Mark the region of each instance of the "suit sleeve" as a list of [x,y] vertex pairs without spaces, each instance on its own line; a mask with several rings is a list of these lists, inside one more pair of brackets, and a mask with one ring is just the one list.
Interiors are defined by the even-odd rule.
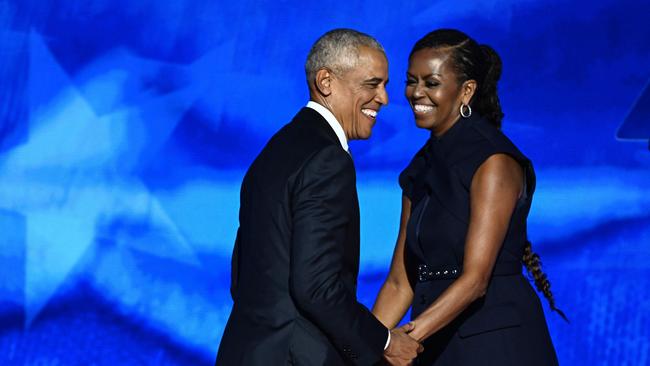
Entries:
[[239,275],[238,276],[239,270],[239,249],[240,235],[240,231],[238,228],[231,260],[231,282],[230,291],[233,302],[236,300],[237,294]]
[[353,163],[346,153],[337,146],[332,146],[324,149],[315,155],[304,167],[294,188],[292,206],[293,221],[290,278],[292,297],[303,314],[326,334],[348,361],[358,365],[370,365],[380,360],[389,332],[372,314],[368,309],[357,301],[356,296],[341,280],[344,273],[344,253],[348,226],[352,224],[356,193]]

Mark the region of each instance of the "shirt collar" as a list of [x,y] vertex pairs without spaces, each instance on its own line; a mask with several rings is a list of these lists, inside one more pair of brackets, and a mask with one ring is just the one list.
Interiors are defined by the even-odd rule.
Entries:
[[349,151],[347,138],[341,125],[339,122],[330,110],[318,103],[313,101],[309,101],[306,106],[307,107],[312,109],[319,113],[327,122],[331,127],[334,131],[338,138],[342,147],[345,151]]

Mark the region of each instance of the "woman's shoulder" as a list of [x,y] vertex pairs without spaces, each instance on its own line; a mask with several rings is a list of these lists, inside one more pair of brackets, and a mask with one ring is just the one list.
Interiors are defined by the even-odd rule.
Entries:
[[499,129],[485,119],[482,118],[471,124],[471,130],[477,135],[489,142],[492,147],[496,149],[503,149],[515,151],[523,155],[516,145],[512,141],[501,129]]
[[476,118],[466,121],[467,127],[458,142],[454,160],[459,163],[469,160],[483,160],[492,155],[500,153],[508,154],[521,163],[526,163],[530,161],[511,140],[511,139],[500,130],[483,118]]
[[486,120],[481,118],[472,120],[468,120],[467,126],[464,130],[463,136],[458,141],[453,159],[454,170],[459,174],[464,185],[469,186],[474,175],[480,166],[491,156],[497,154],[505,154],[509,156],[519,163],[525,171],[529,179],[533,179],[534,175],[532,163],[504,133]]

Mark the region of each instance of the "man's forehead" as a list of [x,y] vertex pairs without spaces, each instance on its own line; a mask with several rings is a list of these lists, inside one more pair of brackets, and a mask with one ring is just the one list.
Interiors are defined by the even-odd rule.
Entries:
[[380,50],[365,47],[364,49],[360,49],[358,55],[358,63],[371,63],[380,65],[388,63],[387,58],[385,54]]
[[387,62],[387,58],[384,52],[381,50],[365,46],[362,46],[358,48],[358,58],[360,59],[364,58],[385,61],[383,62]]
[[357,74],[361,76],[364,80],[373,81],[383,81],[387,79],[388,75],[388,66],[387,61],[385,57],[381,52],[371,57],[364,58],[360,58],[355,68]]

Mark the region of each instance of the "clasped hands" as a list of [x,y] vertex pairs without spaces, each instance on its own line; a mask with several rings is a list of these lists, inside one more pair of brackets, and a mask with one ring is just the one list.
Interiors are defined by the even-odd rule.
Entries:
[[415,324],[412,321],[402,326],[391,330],[391,339],[387,348],[384,352],[384,360],[390,365],[397,366],[408,365],[412,365],[413,360],[424,350],[423,346],[408,334],[415,328]]

